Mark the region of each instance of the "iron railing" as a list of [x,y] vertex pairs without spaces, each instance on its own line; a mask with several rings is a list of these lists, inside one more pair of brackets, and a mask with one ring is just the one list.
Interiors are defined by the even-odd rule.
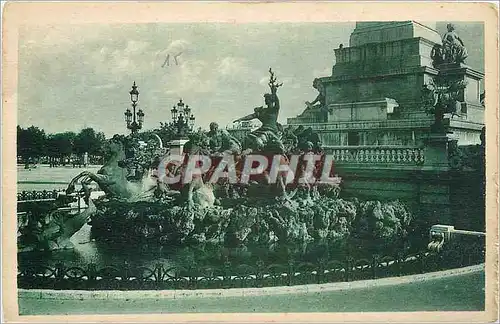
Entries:
[[354,259],[350,257],[340,260],[330,260],[322,257],[313,262],[303,262],[297,263],[292,260],[279,264],[265,265],[261,260],[253,264],[233,264],[229,260],[218,266],[201,266],[195,265],[168,267],[161,263],[153,267],[133,266],[128,263],[99,267],[92,263],[84,267],[61,263],[51,266],[39,264],[23,264],[18,267],[18,288],[38,289],[114,290],[160,290],[183,289],[217,289],[286,286],[342,282],[400,276],[431,272],[468,266],[484,263],[484,241],[443,250],[441,253],[425,252],[410,254],[384,255],[373,255],[369,258]]
[[17,195],[17,202],[35,201],[46,200],[54,200],[58,197],[59,193],[65,191],[63,190],[57,190],[55,189],[51,191],[46,190],[40,191],[32,190],[34,191],[26,191],[18,192]]

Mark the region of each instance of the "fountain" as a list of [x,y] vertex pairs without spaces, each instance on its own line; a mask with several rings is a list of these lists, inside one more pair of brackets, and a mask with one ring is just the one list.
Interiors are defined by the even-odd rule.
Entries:
[[[263,273],[289,273],[287,284],[316,282],[340,275],[343,280],[349,280],[355,271],[358,279],[366,275],[376,278],[381,267],[387,267],[386,275],[402,274],[403,269],[393,266],[407,261],[416,262],[425,257],[418,249],[425,246],[425,234],[418,236],[409,207],[399,201],[367,201],[341,198],[342,179],[335,174],[333,158],[322,150],[318,134],[311,130],[285,128],[277,122],[279,110],[278,89],[281,85],[270,68],[270,93],[264,96],[266,106],[254,108],[253,113],[241,118],[237,122],[258,119],[263,125],[247,135],[243,143],[212,123],[208,132],[201,130],[188,132],[181,151],[163,147],[162,143],[173,143],[172,138],[163,138],[154,132],[133,132],[129,136],[115,135],[109,142],[106,162],[96,174],[84,171],[71,180],[66,191],[48,204],[42,213],[30,208],[19,223],[18,233],[20,284],[30,287],[59,287],[64,278],[77,280],[81,286],[108,289],[117,283],[114,278],[128,279],[134,271],[134,277],[142,283],[153,278],[160,289],[166,283],[181,287],[186,277],[198,287],[205,287],[200,278],[223,280],[249,280],[250,275],[261,284],[267,280]],[[42,282],[34,280],[43,272],[51,280]],[[279,285],[281,279],[271,285]]]
[[[84,171],[71,180],[65,194],[74,193],[76,183],[80,182],[84,201],[93,208],[90,222],[94,239],[124,244],[128,242],[160,243],[168,245],[198,244],[207,242],[237,247],[251,242],[261,244],[303,242],[346,239],[355,224],[359,224],[360,230],[390,240],[403,234],[412,219],[404,204],[392,203],[347,201],[339,198],[341,179],[333,174],[333,161],[322,151],[319,136],[309,129],[299,132],[283,128],[277,121],[279,110],[278,88],[283,84],[277,82],[274,72],[270,69],[269,94],[264,95],[266,106],[255,108],[253,113],[235,121],[259,119],[263,126],[248,134],[243,144],[212,122],[210,131],[190,132],[181,155],[174,155],[175,151],[163,148],[157,136],[152,136],[145,149],[138,144],[146,140],[134,132],[128,137],[116,135],[110,140],[108,160],[97,174]],[[95,182],[104,195],[94,201],[90,197],[90,182]]]

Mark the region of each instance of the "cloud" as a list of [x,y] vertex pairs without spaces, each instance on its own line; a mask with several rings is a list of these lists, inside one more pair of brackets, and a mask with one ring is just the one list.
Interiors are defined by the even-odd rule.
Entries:
[[138,54],[143,54],[143,53],[148,51],[148,49],[151,45],[149,42],[132,40],[129,40],[126,47],[123,52],[123,55],[128,56],[134,56]]
[[263,76],[265,77],[261,77],[259,81],[259,84],[263,86],[264,86],[268,85],[269,81],[269,76]]
[[302,86],[301,85],[298,79],[294,77],[284,77],[280,80],[278,80],[278,82],[283,83],[283,87],[285,87],[293,89],[298,89]]
[[249,68],[245,59],[236,57],[224,57],[220,62],[217,68],[219,74],[224,76],[231,75],[235,75],[248,72]]
[[[301,83],[300,82],[296,77],[290,76],[281,76],[281,77],[277,75],[276,77],[278,83],[283,83],[283,87],[294,89],[297,89],[301,87]],[[260,78],[259,84],[263,86],[268,86],[269,80],[269,75]]]
[[244,85],[249,82],[254,83],[253,74],[245,59],[238,57],[227,56],[221,59],[213,61],[206,59],[193,59],[187,56],[178,66],[172,65],[164,68],[165,74],[162,78],[162,83],[166,85],[166,93],[180,95],[192,93],[218,93],[225,92],[227,89]]
[[105,84],[91,86],[94,88],[97,89],[109,89],[116,88],[117,86],[117,84],[113,83],[108,83],[110,84]]
[[322,69],[314,69],[313,71],[313,75],[315,78],[318,77],[322,77],[331,76],[332,72],[332,68],[333,67],[329,66]]
[[171,52],[176,52],[173,54],[185,51],[189,47],[191,43],[188,41],[184,39],[178,39],[171,42],[166,49],[166,51]]
[[193,45],[188,40],[182,39],[178,39],[173,41],[165,48],[161,48],[156,50],[152,52],[151,65],[154,68],[163,68],[166,66],[174,66],[179,65],[188,59],[189,55],[193,48]]
[[111,30],[116,31],[107,26],[89,24],[79,25],[34,25],[26,26],[20,29],[20,47],[25,47],[33,49],[40,55],[52,55],[58,52],[63,53],[72,48],[77,48],[84,44],[101,40],[104,34],[112,40]]
[[[114,80],[141,74],[151,73],[155,67],[153,63],[154,61],[152,46],[151,42],[132,40],[125,42],[119,42],[97,47],[84,57],[84,62],[87,68],[86,74],[91,72],[96,78],[103,78],[105,84],[108,79]],[[162,64],[159,62],[158,67]]]
[[184,39],[178,39],[171,42],[170,43],[167,47],[156,50],[155,55],[156,57],[160,57],[161,60],[164,60],[167,55],[174,56],[180,53],[184,53],[189,51],[193,46],[190,42]]
[[172,94],[181,95],[189,93],[204,93],[213,91],[215,89],[216,81],[213,75],[213,71],[205,60],[187,60],[176,66],[172,66],[166,69],[166,73],[162,78],[162,83],[166,85],[166,94]]

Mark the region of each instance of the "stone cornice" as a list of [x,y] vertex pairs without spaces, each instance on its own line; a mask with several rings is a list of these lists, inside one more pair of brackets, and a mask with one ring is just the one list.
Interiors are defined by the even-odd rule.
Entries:
[[346,102],[334,103],[328,104],[328,108],[331,110],[346,108],[350,108],[354,106],[357,107],[371,107],[383,105],[383,106],[387,106],[388,104],[392,104],[397,103],[394,99],[390,98],[381,98],[383,99],[368,101],[364,101]]
[[428,45],[433,46],[436,44],[436,43],[432,41],[422,37],[417,37],[414,39],[419,39],[419,41]]
[[[353,130],[382,129],[428,129],[433,121],[433,117],[428,119],[419,119],[413,120],[409,119],[405,120],[393,120],[371,121],[351,121],[347,122],[325,123],[299,123],[295,124],[289,123],[287,124],[295,126],[302,125],[307,128],[310,127],[314,130],[319,132],[330,131]],[[289,118],[290,121],[293,118]]]
[[[305,127],[312,127],[314,130],[321,131],[337,130],[352,129],[417,129],[428,128],[433,121],[433,119],[408,120],[398,120],[376,121],[357,121],[347,122],[327,123],[307,123],[287,124],[295,126],[302,125]],[[459,120],[451,120],[449,126],[453,129],[467,129],[480,130],[485,124]]]
[[462,75],[464,74],[471,77],[478,79],[483,79],[484,77],[484,73],[480,71],[474,69],[468,66],[466,66],[462,65],[462,66],[452,69],[446,69],[440,70],[440,74],[441,73],[448,75],[454,75],[458,74]]
[[421,66],[419,67],[410,68],[402,69],[395,69],[383,74],[378,74],[356,75],[352,76],[346,75],[336,77],[332,76],[319,78],[322,83],[334,83],[340,81],[345,81],[365,79],[373,79],[394,76],[413,74],[418,74],[425,73],[434,75],[438,75],[438,70],[431,67],[425,66]]
[[483,126],[485,125],[481,123],[477,123],[463,120],[451,119],[450,122],[450,128],[455,129],[468,129],[481,130]]
[[[394,120],[372,121],[354,121],[330,123],[287,123],[287,126],[291,126],[295,127],[301,125],[305,127],[305,128],[310,127],[314,130],[320,132],[338,131],[347,130],[371,130],[404,129],[409,129],[413,130],[418,129],[428,129],[433,122],[433,118],[429,117],[428,119],[418,119]],[[481,130],[484,124],[461,120],[452,119],[449,126],[452,130],[457,129],[473,130],[477,131]],[[288,121],[294,120],[293,118],[289,118]]]
[[411,38],[395,40],[392,40],[386,41],[382,43],[368,43],[361,45],[351,46],[340,48],[335,48],[334,51],[335,53],[349,50],[350,49],[360,49],[366,47],[380,46],[384,45],[389,46],[387,45],[392,45],[392,43],[405,42],[414,42],[418,40],[418,41],[426,44],[432,46],[434,46],[436,43],[423,37],[415,37]]

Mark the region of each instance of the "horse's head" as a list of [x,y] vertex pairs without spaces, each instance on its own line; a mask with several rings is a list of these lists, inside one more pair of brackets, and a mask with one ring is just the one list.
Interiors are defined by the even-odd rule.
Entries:
[[107,141],[105,147],[106,154],[104,155],[115,155],[119,153],[124,151],[125,143],[125,138],[123,135],[115,134],[112,138]]

